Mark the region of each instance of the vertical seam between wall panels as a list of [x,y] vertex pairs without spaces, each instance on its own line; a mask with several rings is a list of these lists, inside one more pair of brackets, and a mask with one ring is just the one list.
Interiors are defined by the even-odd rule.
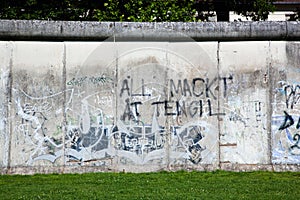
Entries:
[[118,54],[116,42],[115,31],[115,22],[113,22],[113,48],[114,54],[113,52],[115,63],[115,75],[114,73],[115,79],[115,83],[113,84],[113,88],[115,92],[114,95],[115,93],[115,103],[114,101],[115,107],[114,113],[115,115],[115,120],[114,125],[116,125],[118,119],[117,114],[118,99],[117,99],[118,97],[116,91],[117,93],[118,81]]
[[268,85],[269,83],[268,90],[268,101],[269,103],[267,105],[267,130],[268,136],[267,140],[268,144],[268,161],[269,163],[272,167],[272,171],[274,171],[273,165],[272,162],[272,123],[272,114],[273,110],[272,105],[272,93],[273,89],[272,66],[272,60],[271,45],[271,41],[269,41],[268,52],[269,56],[268,65],[268,78],[269,76]]
[[115,22],[114,21],[113,40],[113,46],[114,46],[113,48],[115,52],[114,51],[115,63],[116,61],[115,66],[115,75],[116,81],[114,85],[115,95],[115,124],[116,126],[118,119],[118,115],[116,114],[118,114],[117,110],[118,106],[118,96],[116,92],[117,92],[119,75],[119,68],[117,67],[119,67],[118,63],[119,65],[119,60],[118,56],[119,56],[116,40],[115,26]]
[[[171,127],[170,116],[166,116],[165,126],[166,128],[166,158],[167,170],[169,171],[171,170],[170,161],[170,152],[171,144],[170,146],[171,140]],[[166,73],[167,81],[166,85],[167,91],[167,101],[168,101],[172,100],[169,98],[171,98],[169,94],[170,94],[170,89],[168,86],[169,80],[170,82],[169,78],[170,60],[169,51],[171,40],[170,35],[169,37],[169,41],[167,41],[166,46],[167,44],[165,51],[166,58],[167,64],[166,62],[167,68]]]
[[10,173],[11,165],[11,149],[12,131],[12,121],[10,117],[11,117],[12,96],[12,88],[13,80],[12,76],[13,58],[13,42],[9,42],[10,52],[9,70],[7,86],[7,101],[6,121],[7,125],[6,134],[8,141],[8,151],[6,157],[7,155],[7,167],[6,174]]
[[[220,95],[221,97],[220,92],[220,41],[218,41],[217,46],[217,65],[218,81],[218,102],[217,100],[218,108],[218,113],[220,113]],[[221,132],[220,127],[220,117],[218,114],[217,119],[218,123],[217,127],[218,131],[218,142],[217,140],[218,146],[218,168],[221,169],[221,156],[220,139],[220,133],[221,135],[220,130]]]
[[[166,163],[162,165],[163,169],[163,170],[170,171],[170,160],[169,156],[170,156],[169,150],[170,150],[169,140],[170,136],[169,137],[170,131],[169,125],[170,126],[169,120],[169,116],[166,116],[164,123],[165,131],[165,140],[166,142],[163,148],[164,148],[164,157],[162,160]],[[166,90],[164,91],[166,92],[165,97],[168,102],[170,100],[169,93],[169,87],[167,87],[169,80],[169,64],[168,49],[170,45],[169,45],[171,41],[170,42],[170,37],[166,42],[166,46],[164,46],[164,54],[166,62],[166,69],[164,73],[165,73],[166,82],[164,86],[165,86]],[[164,43],[163,45],[165,45]],[[156,26],[156,23],[155,24]]]
[[[117,23],[113,22],[113,47],[115,63],[115,82],[113,85],[114,94],[115,98],[114,101],[115,99],[114,105],[115,109],[114,114],[114,124],[113,129],[116,125],[117,127],[118,119],[118,98],[119,98],[117,93],[119,74],[119,60],[118,56],[119,56],[118,50],[116,42],[116,24]],[[117,166],[119,165],[119,161],[118,154],[116,156],[115,162],[115,166],[112,162],[113,168],[113,169],[117,171]]]
[[[63,84],[62,88],[64,96],[63,97],[63,116],[63,136],[62,141],[63,139],[63,144],[65,144],[65,137],[67,133],[67,127],[66,110],[66,101],[67,97],[66,84],[66,45],[64,41],[63,44],[63,62],[62,60],[63,68],[62,74],[63,76],[63,81],[62,79]],[[63,171],[65,170],[66,162],[66,152],[65,145],[63,145]]]

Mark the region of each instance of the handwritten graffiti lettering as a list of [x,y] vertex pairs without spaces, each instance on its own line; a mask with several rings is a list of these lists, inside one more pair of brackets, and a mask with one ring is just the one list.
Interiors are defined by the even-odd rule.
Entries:
[[[176,95],[196,97],[200,97],[202,96],[208,98],[217,99],[216,95],[215,95],[213,90],[213,86],[217,86],[218,82],[216,81],[220,80],[224,80],[222,82],[224,90],[224,94],[223,92],[224,98],[227,94],[227,86],[228,80],[232,80],[234,78],[230,75],[229,77],[218,77],[220,78],[215,77],[215,78],[211,80],[208,78],[205,79],[201,78],[196,78],[192,79],[189,83],[188,79],[181,80],[177,80],[177,84],[173,79],[170,79],[169,84],[170,97],[174,97]],[[145,92],[145,88],[144,79],[141,79],[141,91],[138,93],[134,93],[133,90],[133,79],[129,77],[127,78],[129,79],[124,79],[121,84],[120,97],[121,97],[126,94],[128,96],[151,96],[151,94]]]
[[[284,112],[285,115],[283,121],[279,128],[279,130],[284,130],[286,134],[286,138],[287,138],[286,142],[288,145],[289,146],[288,149],[292,155],[299,155],[300,146],[299,145],[300,139],[300,135],[299,133],[295,133],[293,134],[292,132],[297,130],[294,130],[295,127],[298,130],[300,127],[300,117],[298,117],[298,121],[296,125],[297,126],[293,126],[295,124],[295,120],[294,119],[290,114],[285,111]],[[294,127],[293,129],[292,126]]]
[[[285,117],[283,122],[279,128],[279,130],[283,130],[288,128],[293,125],[294,125],[294,120],[292,116],[290,115],[285,111],[284,110]],[[299,129],[300,127],[300,116],[296,125],[296,129]]]
[[[175,116],[196,117],[194,116],[202,117],[203,113],[207,112],[209,117],[210,116],[218,116],[225,115],[225,113],[218,113],[213,111],[211,101],[209,98],[207,101],[202,100],[196,101],[192,101],[191,103],[187,103],[184,101],[181,102],[177,101],[157,101],[150,104],[156,107],[156,115],[158,118],[161,114],[159,110],[164,110],[163,115],[166,116]],[[129,103],[129,99],[126,99],[126,102],[125,109],[122,116],[121,117],[122,120],[128,119],[128,120],[132,119],[136,119],[136,117],[140,116],[138,105],[142,105],[142,102],[135,102]],[[207,107],[207,111],[204,110],[204,102],[206,103]],[[163,108],[161,109],[158,108]]]
[[[140,135],[135,132],[125,132],[115,131],[113,133],[111,142],[115,149],[131,152],[135,153],[135,154],[139,155],[151,152],[152,151],[161,149],[164,147],[165,139],[164,133],[162,130],[160,133],[146,137],[140,137]],[[137,127],[139,126],[133,127],[138,133],[140,133],[145,132],[148,127]]]
[[300,141],[300,135],[299,134],[295,134],[293,137],[293,141],[295,141],[295,145],[294,143],[290,148],[293,150],[296,149],[300,149],[299,143]]
[[[118,84],[118,91],[104,90],[97,88],[86,90],[85,86],[97,86],[113,82],[111,78],[103,76],[85,76],[73,78],[68,81],[67,85],[82,88],[73,88],[48,96],[34,97],[25,93],[16,101],[18,121],[18,133],[24,142],[30,141],[30,145],[21,153],[29,165],[40,160],[45,160],[53,163],[62,157],[72,165],[80,165],[87,163],[97,166],[105,164],[119,156],[122,163],[128,162],[142,164],[161,160],[166,148],[170,148],[172,158],[170,162],[178,163],[189,162],[198,165],[203,159],[202,151],[213,152],[205,144],[204,134],[210,138],[215,138],[214,134],[205,134],[215,132],[215,128],[204,120],[190,120],[186,123],[179,122],[179,118],[205,118],[209,116],[226,115],[217,109],[215,99],[220,96],[215,93],[218,87],[223,87],[226,96],[227,86],[232,77],[216,77],[211,79],[198,77],[191,79],[174,80],[170,79],[163,83],[157,83],[145,78],[140,78],[136,81],[128,76]],[[165,128],[163,116],[170,116],[176,118],[177,125],[168,124]],[[55,109],[58,103],[66,96],[65,110],[60,107]],[[67,119],[65,124],[55,124],[63,117]],[[123,110],[116,112],[110,108],[115,104],[117,109],[122,108]],[[114,117],[114,113],[120,113],[118,117]]]
[[[163,101],[161,102],[153,102],[152,105],[161,105],[161,103],[164,107],[165,112],[164,113],[165,116],[174,115],[175,115],[177,114],[171,111],[173,107],[169,105],[171,104],[168,104],[172,102],[167,101]],[[158,115],[156,116],[159,116],[159,113],[157,113]]]
[[[138,105],[140,105],[143,103],[141,102],[135,102],[129,103],[129,99],[126,99],[126,103],[125,110],[122,116],[121,117],[122,120],[126,120],[126,117],[129,121],[131,119],[135,119],[140,116],[140,113],[138,111]],[[133,112],[131,108],[131,107],[133,107]]]
[[285,159],[282,161],[286,161],[287,159],[291,159],[295,156],[299,157],[300,153],[300,136],[299,132],[300,124],[300,116],[291,114],[286,111],[284,111],[284,115],[282,116],[278,116],[274,117],[274,119],[273,124],[280,128],[278,128],[278,131],[274,136],[276,148],[273,150],[273,154],[278,160]]
[[[160,152],[165,146],[166,138],[166,134],[165,127],[160,126],[156,129],[148,125],[138,126],[137,125],[131,126],[127,126],[123,124],[123,130],[115,126],[112,131],[112,135],[110,143],[116,150],[130,152],[134,159],[133,154],[139,155],[146,155],[152,152],[156,151]],[[170,126],[171,133],[174,140],[180,139],[180,144],[178,144],[180,148],[184,148],[187,152],[187,156],[188,160],[197,165],[202,159],[201,152],[207,148],[199,144],[204,137],[201,131],[201,127],[196,125],[191,126],[182,127],[174,126]]]
[[[152,101],[150,105],[151,105],[155,113],[154,113],[156,117],[162,116],[174,116],[197,117],[202,117],[204,113],[208,116],[216,116],[225,115],[225,113],[216,112],[213,108],[212,100],[216,100],[218,96],[214,94],[213,87],[218,87],[219,85],[218,81],[220,81],[223,86],[224,90],[224,98],[227,94],[227,90],[228,80],[232,80],[233,78],[231,75],[227,77],[216,77],[211,80],[207,77],[206,79],[198,77],[191,80],[185,79],[181,80],[177,80],[177,84],[173,79],[170,79],[166,87],[170,89],[166,90],[161,90],[160,93],[165,94],[169,92],[168,96],[173,97],[177,96],[186,97],[194,97],[198,98],[194,100],[192,99],[188,101],[184,100],[176,101],[172,100]],[[134,83],[132,78],[129,76],[121,82],[119,96],[121,97],[125,97],[125,107],[123,112],[120,117],[121,120],[138,120],[138,117],[142,114],[139,110],[141,105],[143,107],[143,97],[152,97],[152,92],[145,85],[145,80],[141,79],[139,80],[141,84],[138,88]],[[260,103],[257,107],[258,111],[256,112],[260,112]]]
[[71,79],[71,80],[67,82],[67,85],[74,86],[92,85],[98,85],[96,86],[102,85],[106,83],[112,82],[112,78],[108,77],[104,75],[102,75],[98,77],[91,76],[93,77],[86,77],[88,76],[76,78],[75,77]]
[[265,129],[264,121],[266,114],[264,110],[265,106],[265,103],[260,101],[254,100],[256,101],[243,101],[243,105],[235,109],[230,111],[228,114],[228,118],[230,121],[242,123],[245,127],[254,127],[258,128],[262,126],[263,129]]
[[283,89],[284,89],[285,99],[286,107],[292,109],[294,108],[294,104],[295,106],[300,100],[300,85],[285,85]]
[[258,122],[262,121],[262,102],[258,101],[256,101],[255,104],[255,113],[256,121]]
[[186,79],[182,80],[178,80],[176,85],[173,79],[170,79],[169,88],[170,86],[170,96],[173,97],[176,95],[187,96],[193,96],[197,97],[204,96],[207,98],[211,98],[216,100],[217,98],[212,89],[214,87],[212,86],[217,86],[217,81],[219,80],[223,80],[224,96],[224,98],[227,94],[227,82],[228,80],[232,80],[234,78],[231,76],[227,77],[221,77],[219,78],[215,77],[215,78],[211,80],[208,78],[205,79],[201,78],[196,78],[192,79],[191,83]]
[[130,87],[131,86],[130,88],[128,84],[128,79],[125,79],[124,81],[123,79],[122,86],[120,94],[120,97],[122,97],[123,93],[126,92],[128,96],[151,96],[151,94],[146,94],[145,92],[144,79],[141,80],[142,85],[141,83],[142,88],[141,89],[141,93],[133,93],[133,79],[131,79],[131,83]]

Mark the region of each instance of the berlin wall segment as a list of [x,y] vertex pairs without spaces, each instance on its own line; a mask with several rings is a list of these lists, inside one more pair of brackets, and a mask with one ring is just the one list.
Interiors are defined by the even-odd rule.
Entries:
[[220,105],[224,105],[226,109],[226,114],[220,122],[220,162],[224,169],[233,169],[235,164],[240,165],[235,169],[242,169],[241,165],[249,165],[250,163],[254,166],[263,165],[268,165],[269,162],[268,155],[269,150],[268,145],[268,118],[267,111],[268,107],[269,75],[268,69],[269,45],[268,41],[263,42],[253,41],[245,41],[241,42],[220,42],[219,51],[219,73],[222,77],[227,74],[233,74],[234,82],[228,88],[227,97],[220,99]]
[[[10,116],[6,117],[7,108],[3,107],[2,117],[11,123],[12,132],[8,133],[7,128],[2,128],[1,144],[5,144],[5,139],[10,135],[10,153],[6,154],[9,148],[6,144],[1,150],[1,167],[64,168],[84,168],[93,167],[104,170],[129,171],[153,171],[176,168],[187,169],[218,169],[220,165],[268,165],[299,164],[299,126],[297,70],[300,62],[296,57],[299,46],[299,42],[231,42],[227,43],[207,42],[122,42],[100,42],[96,43],[74,42],[53,43],[43,42],[12,42],[8,45],[12,50],[11,60],[12,90]],[[6,82],[9,78],[5,69],[10,65],[6,58],[2,58],[1,76]],[[9,42],[3,42],[3,52],[8,51],[6,47]],[[271,137],[272,147],[268,148],[268,137]],[[267,112],[269,104],[272,108],[272,113]],[[268,94],[270,90],[272,95],[270,104]],[[268,123],[272,123],[269,136]],[[250,54],[257,59],[249,59]],[[271,164],[268,156],[271,152]],[[272,121],[268,121],[270,114]]]
[[[164,49],[140,48],[136,51],[131,51],[131,46],[129,53],[121,56],[109,66],[104,64],[90,65],[89,59],[95,62],[94,58],[89,58],[82,66],[77,67],[67,66],[71,73],[67,75],[66,102],[66,107],[62,108],[63,95],[61,79],[56,80],[62,72],[61,56],[56,59],[48,66],[49,70],[44,69],[38,72],[34,72],[30,69],[23,69],[23,65],[16,65],[14,72],[15,87],[14,92],[16,119],[17,134],[13,136],[13,148],[12,165],[37,166],[42,165],[51,166],[49,162],[56,166],[64,165],[69,166],[78,165],[91,166],[111,166],[113,161],[119,165],[128,166],[137,165],[144,166],[158,165],[162,168],[170,162],[180,165],[196,165],[217,163],[218,132],[216,125],[218,121],[216,117],[226,115],[225,111],[221,112],[216,102],[219,97],[226,98],[235,78],[231,75],[222,77],[217,75],[216,62],[211,61],[207,64],[212,69],[212,73],[207,73],[207,66],[199,66],[205,70],[199,70],[189,63],[184,58],[178,59],[178,55],[174,55]],[[102,46],[90,55],[102,55],[102,51],[108,50]],[[62,124],[62,111],[66,111],[67,125]],[[38,54],[47,54],[58,50],[55,48]],[[26,44],[20,44],[19,49],[26,48]],[[142,54],[133,60],[131,55]],[[60,84],[53,88],[52,81]],[[163,58],[160,54],[162,50],[165,52]],[[58,70],[51,70],[55,65]],[[37,76],[41,81],[35,82]],[[201,48],[198,52],[205,53]],[[171,58],[165,60],[166,55]],[[148,58],[149,53],[153,58]],[[116,69],[120,74],[115,74]],[[218,112],[213,112],[213,107]],[[76,76],[72,77],[73,71]],[[171,158],[166,160],[167,155]],[[13,155],[22,155],[17,157]],[[17,68],[21,68],[20,72]]]
[[[15,79],[14,99],[16,99],[17,126],[13,154],[20,150],[17,146],[22,146],[22,156],[15,159],[12,155],[13,163],[28,166],[100,166],[117,168],[121,166],[130,172],[131,167],[139,166],[151,170],[166,168],[167,165],[197,167],[203,165],[218,165],[218,159],[219,134],[218,130],[219,116],[235,124],[243,124],[245,128],[250,127],[249,118],[244,117],[231,108],[220,105],[219,98],[226,99],[238,92],[235,87],[235,77],[233,71],[227,72],[222,76],[218,74],[217,61],[206,59],[215,56],[207,53],[217,53],[217,46],[214,42],[205,45],[210,48],[203,50],[202,44],[196,43],[197,56],[188,54],[183,56],[173,51],[192,44],[151,44],[147,47],[143,44],[122,43],[123,47],[119,43],[117,48],[112,43],[97,44],[90,51],[82,65],[77,64],[74,68],[74,61],[67,61],[73,59],[74,44],[69,43],[67,47],[67,60],[66,88],[64,92],[60,91],[64,83],[56,79],[62,71],[62,63],[55,64],[57,71],[51,70],[53,64],[48,65],[49,70],[42,70],[37,73],[29,69],[15,70]],[[256,96],[252,102],[256,115],[256,122],[262,122],[264,102],[258,101]],[[231,141],[224,137],[225,142],[239,146],[237,137]],[[118,52],[121,56],[115,57],[115,49],[123,49],[124,52]],[[44,85],[37,84],[35,77],[41,78]],[[66,124],[63,123],[63,112],[66,112]],[[52,83],[53,79],[58,84],[56,89]],[[106,60],[100,55],[113,54],[104,56],[112,60]],[[61,103],[64,97],[65,108]]]
[[[273,68],[276,73],[274,77],[274,91],[273,96],[272,133],[273,141],[272,158],[272,162],[275,164],[300,164],[299,130],[300,124],[299,115],[300,117],[299,108],[299,78],[298,76],[300,63],[299,56],[299,50],[300,46],[299,42],[289,42],[285,44],[284,60],[283,58],[281,62],[275,60]],[[278,44],[277,49],[279,49],[280,44]]]
[[12,66],[12,52],[13,48],[11,47],[10,43],[6,42],[0,42],[0,58],[1,62],[0,66],[1,70],[0,77],[1,82],[0,87],[1,94],[2,94],[0,98],[0,117],[1,115],[0,122],[0,160],[1,174],[2,172],[6,173],[7,172],[7,168],[6,168],[9,164],[10,150],[9,152],[10,146],[10,140],[11,142],[10,134],[8,134],[10,129],[9,122],[9,116],[10,98],[11,84],[10,80],[11,74],[10,70]]
[[[191,63],[191,59],[167,50],[163,43],[163,48],[152,48],[153,44],[146,48],[130,47],[131,43],[126,44],[124,55],[115,57],[115,51],[109,52],[111,60],[104,59],[101,55],[107,51],[106,45],[116,46],[110,43],[92,45],[93,52],[85,55],[87,60],[81,65],[72,63],[73,56],[78,49],[72,50],[77,44],[48,43],[32,42],[14,42],[13,90],[13,107],[13,130],[10,163],[11,167],[22,166],[22,167],[93,166],[118,167],[118,165],[130,166],[140,166],[157,169],[164,169],[168,164],[179,165],[197,165],[203,162],[207,164],[217,163],[217,154],[218,132],[216,126],[217,120],[212,118],[211,123],[205,120],[216,115],[225,115],[218,113],[219,109],[216,101],[219,96],[217,88],[220,80],[224,91],[234,78],[217,77],[216,62],[208,61],[209,67],[213,69],[211,74],[196,68],[197,62]],[[199,56],[209,57],[197,44],[193,44],[199,49]],[[194,75],[189,84],[186,78]],[[65,66],[67,74],[62,74]],[[201,143],[207,139],[207,144]],[[197,78],[205,74],[204,78]],[[191,44],[182,44],[189,47]],[[168,77],[179,77],[177,79]],[[39,58],[32,61],[35,57]]]

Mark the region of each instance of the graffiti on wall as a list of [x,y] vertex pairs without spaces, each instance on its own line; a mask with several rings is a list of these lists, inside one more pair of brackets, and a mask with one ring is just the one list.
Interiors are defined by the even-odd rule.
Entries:
[[276,163],[299,163],[300,161],[300,152],[299,139],[300,141],[299,129],[300,125],[299,124],[299,116],[290,115],[288,112],[284,111],[284,116],[277,116],[273,117],[272,123],[273,141],[274,145],[272,155],[273,153],[273,162]]
[[[179,73],[177,69],[172,71],[176,73],[169,78],[165,75],[169,71],[168,67],[163,65],[159,67],[160,71],[156,77],[150,78],[145,74],[153,74],[149,68],[150,62],[139,66],[134,70],[117,75],[113,73],[114,67],[95,68],[92,74],[84,71],[84,66],[67,78],[65,83],[66,91],[53,92],[48,84],[42,87],[27,80],[26,91],[20,86],[15,88],[16,128],[16,145],[18,145],[22,161],[28,165],[43,162],[50,164],[107,166],[115,163],[141,165],[154,163],[159,164],[190,164],[213,163],[217,158],[218,133],[216,123],[218,117],[225,116],[226,112],[218,107],[219,98],[225,98],[228,94],[229,87],[234,79],[232,75],[223,76],[215,75],[203,75],[200,71],[191,77],[192,73],[183,68],[179,68],[184,73]],[[151,68],[157,71],[157,67]]]
[[[61,100],[63,93],[59,93],[41,97],[34,97],[29,95],[24,92],[19,93],[15,102],[17,110],[18,123],[16,131],[18,136],[22,136],[23,140],[17,139],[19,145],[25,146],[22,151],[26,160],[26,164],[31,165],[35,162],[41,160],[46,160],[54,163],[59,159],[64,156],[66,157],[66,162],[70,164],[83,164],[92,163],[96,165],[106,164],[112,157],[119,156],[124,157],[123,162],[131,162],[137,164],[143,164],[156,159],[162,159],[166,153],[166,144],[169,136],[172,152],[172,158],[177,159],[184,159],[196,164],[200,163],[202,156],[201,154],[206,148],[201,142],[207,133],[211,132],[214,128],[208,124],[201,121],[182,125],[171,125],[167,128],[156,120],[160,115],[157,111],[153,112],[152,123],[146,124],[132,117],[131,110],[122,114],[123,118],[114,123],[113,116],[108,116],[101,110],[101,106],[108,103],[112,103],[112,99],[109,95],[104,98],[100,98],[95,94],[82,98],[81,105],[81,111],[74,117],[71,104],[73,98],[77,95],[74,89],[70,89],[66,91],[69,95],[68,103],[65,110],[68,117],[68,121],[66,125],[63,124],[63,112],[62,107],[58,108],[57,103]],[[187,115],[182,105],[178,105],[174,113],[168,103],[163,102],[161,107],[166,111],[162,112],[164,116],[182,115]],[[137,102],[129,105],[133,105],[134,115],[139,117],[141,115],[137,108]],[[203,116],[205,105],[200,105],[204,108],[196,107],[193,108],[194,112],[203,113],[199,116]],[[89,104],[89,99],[93,100],[98,99],[97,108],[93,105]],[[207,104],[207,116],[213,116],[209,103]],[[156,100],[155,103],[151,103],[153,110],[159,109],[159,106],[152,106],[161,102]],[[194,117],[195,113],[190,115]],[[199,100],[200,104],[203,100]],[[30,147],[26,146],[30,143]]]
[[55,160],[55,154],[61,156],[63,155],[63,134],[62,107],[56,102],[61,102],[65,93],[61,92],[47,95],[42,97],[32,96],[20,89],[18,90],[14,89],[16,97],[15,101],[17,118],[16,122],[15,129],[17,139],[16,143],[21,146],[21,151],[20,156],[30,165],[35,161],[41,159],[47,159],[53,161]]
[[[218,80],[222,80],[225,97],[228,81],[232,82],[233,76],[214,78],[211,83],[209,78],[195,78],[189,81],[186,79],[179,79],[176,81],[170,78],[165,85],[161,87],[157,82],[159,81],[147,82],[143,79],[136,81],[142,84],[134,84],[135,79],[125,79],[120,81],[119,96],[120,104],[124,105],[119,117],[124,139],[120,139],[122,134],[118,134],[119,141],[123,141],[119,148],[124,154],[124,158],[133,149],[129,148],[126,141],[129,140],[129,144],[138,144],[138,149],[146,147],[146,151],[142,150],[137,151],[145,161],[157,159],[162,159],[166,153],[166,148],[170,148],[171,162],[179,163],[185,162],[182,160],[188,160],[192,163],[197,164],[203,160],[203,151],[209,151],[206,140],[216,144],[217,140],[216,128],[211,124],[207,123],[207,119],[211,117],[224,116],[225,113],[218,112],[217,108],[213,109],[213,103],[217,98],[212,88],[216,87]],[[167,121],[171,124],[165,127]],[[133,89],[133,85],[140,86]],[[188,119],[189,123],[184,122]]]
[[282,81],[279,82],[280,87],[276,90],[283,98],[284,109],[280,115],[273,116],[272,122],[273,144],[274,145],[272,155],[273,153],[273,163],[300,163],[300,147],[299,143],[300,139],[299,131],[300,125],[300,117],[298,108],[300,93],[300,85],[296,84],[292,84]]
[[[205,112],[204,108],[207,107],[208,109],[208,115],[211,116],[225,115],[225,113],[218,113],[213,111],[212,105],[212,101],[216,100],[217,96],[212,89],[214,87],[218,84],[218,81],[222,80],[222,84],[224,93],[223,94],[225,98],[227,94],[227,84],[232,81],[233,77],[231,75],[227,77],[214,77],[212,81],[208,78],[194,78],[190,81],[187,79],[180,79],[176,81],[172,79],[169,80],[169,83],[166,87],[167,94],[162,94],[166,91],[161,91],[162,95],[169,96],[172,100],[168,100],[166,99],[152,102],[150,106],[156,107],[156,114],[158,118],[161,114],[167,116],[178,116],[183,115],[186,117],[202,117]],[[145,84],[143,78],[141,81],[142,84],[140,93],[132,93],[132,85],[133,79],[131,79],[131,88],[129,85],[129,81],[126,79],[122,81],[122,85],[120,91],[120,98],[125,97],[123,96],[132,97],[138,96],[145,97],[152,97],[152,93],[145,93]],[[132,112],[134,116],[140,116],[139,107],[144,105],[141,101],[131,101],[130,103],[128,98],[124,101],[126,101],[126,107],[122,117],[123,121],[126,118],[131,119]],[[194,99],[189,101],[181,100],[186,97],[190,97]],[[173,100],[172,97],[178,97],[178,96],[182,98]],[[159,110],[163,110],[163,112],[158,112]]]
[[284,84],[282,91],[283,91],[285,98],[285,102],[287,110],[288,109],[293,109],[295,105],[299,103],[300,99],[300,85],[296,84]]
[[242,124],[244,128],[250,128],[248,127],[256,128],[260,128],[260,127],[266,130],[265,120],[266,116],[266,114],[263,109],[265,109],[265,103],[260,100],[255,100],[253,101],[243,101],[242,105],[231,105],[232,109],[228,112],[227,117],[229,121],[237,123],[238,122]]

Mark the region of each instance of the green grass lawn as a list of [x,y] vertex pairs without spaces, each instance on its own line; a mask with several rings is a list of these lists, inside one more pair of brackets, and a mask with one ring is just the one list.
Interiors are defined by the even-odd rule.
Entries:
[[125,199],[129,200],[134,199],[268,199],[296,199],[300,197],[300,173],[284,172],[285,173],[263,172],[226,172],[222,171],[210,172],[179,172],[142,173],[138,174],[130,173],[100,173],[78,174],[71,174],[31,175],[4,175],[0,176],[0,199],[98,199]]

